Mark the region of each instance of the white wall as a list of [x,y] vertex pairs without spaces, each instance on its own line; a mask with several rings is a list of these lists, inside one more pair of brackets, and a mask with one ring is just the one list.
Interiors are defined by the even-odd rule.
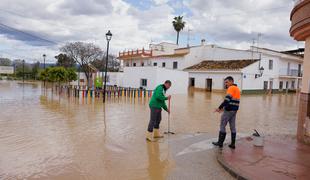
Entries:
[[169,80],[172,82],[172,86],[168,92],[170,94],[183,94],[187,93],[188,85],[188,73],[183,71],[174,70],[156,67],[125,67],[124,69],[123,80],[123,86],[126,87],[139,88],[141,85],[141,79],[147,79],[147,85],[145,88],[148,90],[153,90],[158,85],[164,83],[164,81]]
[[147,79],[147,87],[144,87],[148,90],[149,90],[155,87],[157,82],[156,81],[156,76],[157,78],[156,72],[157,74],[156,69],[158,68],[152,67],[125,67],[124,70],[123,81],[123,85],[124,87],[139,88],[141,85],[141,79]]
[[[122,86],[123,84],[123,77],[124,73],[122,72],[107,72],[107,74],[108,80],[107,85],[113,85]],[[101,73],[100,72],[100,77],[102,77]]]
[[173,54],[175,49],[178,48],[178,45],[170,43],[164,42],[157,44],[151,44],[150,47],[152,51],[152,53],[154,56],[161,55]]
[[157,85],[160,84],[164,83],[166,80],[170,80],[172,82],[172,86],[171,87],[167,92],[167,93],[172,94],[186,94],[188,90],[188,72],[181,71],[177,70],[173,70],[162,68],[157,68]]
[[[285,59],[280,56],[276,54],[267,54],[265,51],[265,54],[262,54],[261,59],[262,57],[260,66],[265,68],[264,69],[262,77],[255,78],[255,74],[260,74],[258,68],[259,70],[259,62],[257,62],[247,67],[242,70],[243,76],[243,87],[241,87],[245,90],[262,90],[264,87],[264,81],[268,81],[268,89],[270,89],[270,81],[273,81],[273,84],[272,89],[279,89],[280,80],[281,81],[283,81],[283,88],[285,88],[285,82],[288,81],[289,83],[289,89],[290,89],[292,81],[295,81],[295,89],[297,86],[297,77],[285,77],[281,76],[280,72],[284,69],[286,74],[286,72],[289,61],[290,63],[290,69],[294,69],[297,70],[298,68],[298,64],[302,64],[302,62],[298,61],[297,60],[293,58],[289,59],[285,58]],[[269,60],[273,60],[273,67],[270,71],[269,66]]]
[[212,79],[212,90],[224,90],[224,80],[227,76],[231,76],[234,78],[235,82],[238,86],[239,87],[241,87],[242,81],[241,76],[241,72],[223,72],[217,71],[219,72],[212,71],[209,72],[189,72],[189,78],[195,78],[195,88],[207,89],[206,88],[206,79]]
[[13,74],[14,72],[14,67],[12,66],[0,66],[0,74]]

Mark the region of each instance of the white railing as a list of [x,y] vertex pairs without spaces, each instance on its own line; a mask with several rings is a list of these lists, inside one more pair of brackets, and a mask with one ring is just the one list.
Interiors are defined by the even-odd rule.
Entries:
[[280,69],[279,74],[281,76],[291,76],[300,77],[302,73],[298,71],[300,70],[296,69],[291,69],[283,68],[285,69]]

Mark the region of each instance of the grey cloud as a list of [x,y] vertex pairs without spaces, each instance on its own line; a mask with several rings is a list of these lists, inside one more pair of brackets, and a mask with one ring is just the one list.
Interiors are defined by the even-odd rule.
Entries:
[[64,1],[62,5],[61,3],[59,6],[59,8],[64,9],[70,12],[70,14],[77,15],[99,15],[108,14],[112,12],[113,11],[113,7],[110,0],[66,0],[68,1]]
[[277,42],[283,46],[281,47],[290,46],[295,43],[289,36],[288,30],[290,25],[289,16],[293,4],[291,0],[281,0],[277,1],[263,0],[259,1],[247,0],[242,0],[238,1],[232,0],[194,0],[187,3],[188,8],[192,9],[193,16],[189,18],[194,19],[193,23],[194,31],[201,33],[206,33],[215,39],[216,43],[225,43],[225,41],[233,41],[245,44],[250,43],[252,38],[256,38],[257,33],[263,33],[264,35],[263,43],[278,45]]

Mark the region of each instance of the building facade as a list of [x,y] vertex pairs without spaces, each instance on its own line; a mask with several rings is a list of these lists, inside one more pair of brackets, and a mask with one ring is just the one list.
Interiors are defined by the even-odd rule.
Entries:
[[[127,77],[133,77],[125,82],[135,81],[136,82],[151,74],[151,69],[157,69],[156,74],[151,75],[147,80],[149,82],[154,81],[152,78],[164,76],[160,69],[172,70],[169,76],[164,77],[168,79],[173,79],[181,71],[187,73],[187,80],[179,82],[184,81],[187,87],[209,91],[222,91],[225,89],[224,84],[224,78],[228,76],[233,76],[237,84],[243,92],[285,92],[298,90],[301,86],[301,77],[303,69],[303,60],[302,56],[286,52],[280,52],[268,49],[253,47],[249,50],[239,50],[220,47],[213,45],[205,45],[203,40],[200,46],[196,46],[183,48],[179,48],[175,45],[167,43],[161,43],[157,45],[151,45],[149,50],[140,50],[124,52],[119,53],[119,58],[124,66],[124,80]],[[147,87],[145,88],[153,88],[153,86]],[[133,85],[138,87],[138,84]]]

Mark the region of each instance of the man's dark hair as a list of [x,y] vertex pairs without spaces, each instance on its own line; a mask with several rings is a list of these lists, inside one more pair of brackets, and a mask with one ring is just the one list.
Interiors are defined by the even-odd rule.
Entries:
[[229,76],[224,79],[225,81],[228,80],[234,82],[234,80],[232,76]]
[[170,84],[171,85],[172,84],[170,80],[166,80],[165,83],[166,84]]

